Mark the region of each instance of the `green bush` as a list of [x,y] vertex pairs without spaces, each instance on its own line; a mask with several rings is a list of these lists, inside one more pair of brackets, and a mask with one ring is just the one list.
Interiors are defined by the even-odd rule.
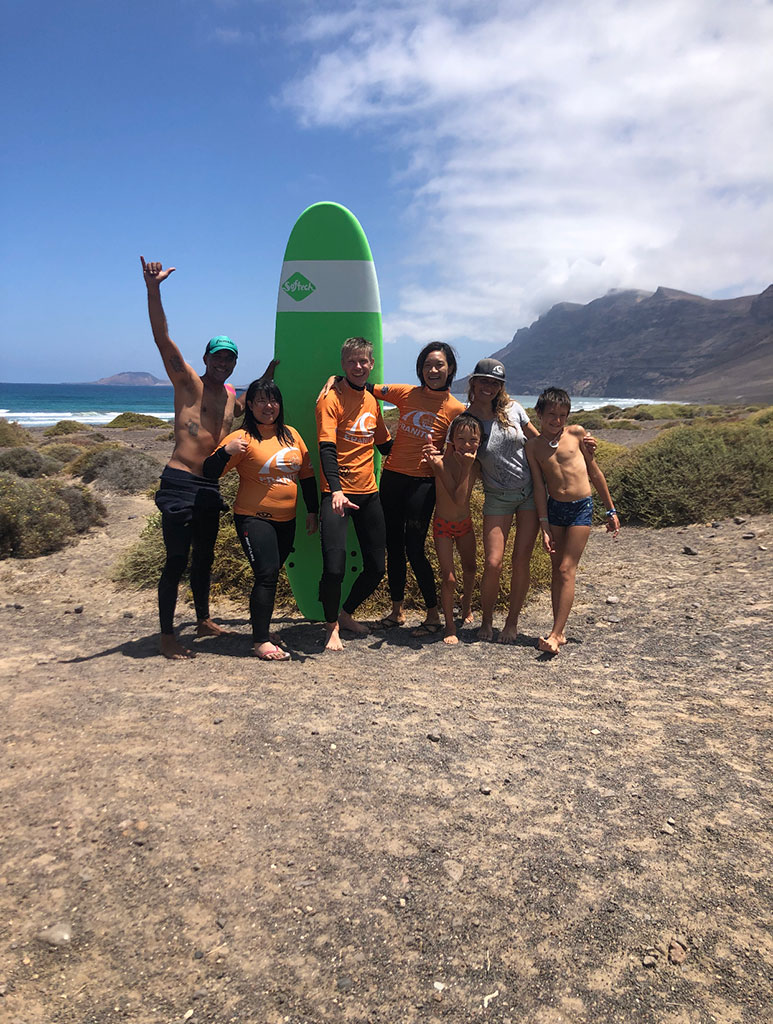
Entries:
[[132,412],[124,412],[114,417],[114,419],[105,425],[108,428],[141,429],[163,427],[168,426],[168,422],[154,416]]
[[567,425],[581,425],[587,430],[592,432],[603,428],[608,424],[604,417],[595,411],[579,411],[570,415],[567,420]]
[[658,527],[677,525],[723,517],[740,512],[751,514],[773,510],[773,431],[771,427],[745,422],[740,423],[702,424],[675,427],[663,433],[655,440],[629,452],[605,470],[616,505],[622,515],[631,521]]
[[91,526],[102,521],[105,514],[104,506],[85,489],[74,485],[63,485],[56,480],[24,479],[9,473],[0,473],[0,558],[10,557],[31,558],[61,549],[74,534],[83,532]]
[[611,417],[619,415],[623,413],[623,410],[618,406],[610,404],[611,405],[603,405],[594,411],[605,417]]
[[45,445],[41,447],[40,452],[48,458],[53,460],[61,465],[71,462],[83,453],[83,447],[79,444],[63,442],[53,442]]
[[102,489],[126,493],[136,493],[146,489],[160,477],[161,467],[156,460],[142,452],[119,445],[106,444],[91,449],[85,452],[72,462],[69,467],[72,475],[80,476],[85,483],[95,482]]
[[749,417],[749,421],[761,426],[769,425],[773,424],[773,406],[769,406],[754,413]]
[[60,464],[53,459],[42,454],[36,449],[24,447],[15,447],[7,449],[0,450],[0,472],[10,472],[20,477],[30,478],[54,475],[60,470]]
[[31,438],[30,434],[15,421],[9,421],[0,417],[0,447],[14,447],[26,445],[30,442]]
[[641,430],[642,426],[641,423],[628,419],[610,419],[605,421],[603,429],[628,430]]
[[[253,580],[252,573],[234,529],[232,513],[226,513],[221,519],[212,573],[212,595],[220,594],[247,603]],[[134,548],[129,551],[115,569],[114,579],[127,586],[140,589],[156,587],[165,559],[160,513],[153,513]],[[550,560],[537,542],[531,561],[532,586],[538,590],[550,585]],[[471,497],[471,509],[478,547],[478,582],[483,568],[482,521],[483,492],[477,484]],[[389,609],[390,601],[386,579],[362,608],[363,617],[380,617]],[[277,589],[276,608],[293,607],[294,600],[286,574],[282,570]],[[413,575],[409,571],[405,605],[409,609],[423,609],[424,605]],[[506,563],[501,579],[498,609],[506,609],[509,600],[510,584],[509,559]],[[239,480],[233,472],[223,479],[221,487],[225,500],[232,506]],[[427,553],[438,579],[439,570],[431,534],[427,542]],[[303,502],[299,498],[299,529],[303,529]],[[473,607],[480,609],[479,596],[476,591]],[[508,554],[512,551],[513,537],[512,533],[508,543]],[[610,452],[620,446],[606,445]]]
[[56,424],[46,427],[43,431],[43,435],[47,437],[55,437],[68,435],[88,430],[89,427],[75,420],[59,420]]

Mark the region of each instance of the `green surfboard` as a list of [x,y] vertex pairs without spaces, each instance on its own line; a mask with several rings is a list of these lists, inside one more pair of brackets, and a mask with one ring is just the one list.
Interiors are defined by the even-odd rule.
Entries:
[[[326,378],[341,372],[340,349],[347,337],[363,336],[373,343],[375,364],[370,380],[377,383],[383,382],[383,348],[380,300],[375,267],[366,235],[354,215],[347,208],[333,202],[321,202],[308,207],[294,224],[285,252],[278,296],[274,356],[280,361],[275,376],[283,396],[286,422],[297,429],[308,446],[319,482],[319,459],[315,415],[316,398]],[[309,537],[306,533],[301,495],[294,547],[285,566],[299,610],[308,619],[322,621],[324,617],[318,594],[322,563],[319,533]],[[363,564],[354,528],[349,524],[346,577],[341,591],[344,600]]]

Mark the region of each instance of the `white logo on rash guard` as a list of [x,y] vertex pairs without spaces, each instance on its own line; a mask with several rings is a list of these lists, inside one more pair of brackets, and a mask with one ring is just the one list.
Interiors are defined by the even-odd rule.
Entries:
[[372,442],[374,437],[377,420],[373,413],[369,412],[364,412],[352,424],[345,428],[344,433],[344,437],[347,441],[364,444],[368,444]]
[[414,437],[430,440],[436,424],[436,418],[432,413],[421,410],[413,410],[400,417],[398,428]]
[[268,476],[272,478],[271,483],[294,483],[301,466],[301,459],[299,449],[286,447],[281,449],[269,458],[260,469],[259,476]]

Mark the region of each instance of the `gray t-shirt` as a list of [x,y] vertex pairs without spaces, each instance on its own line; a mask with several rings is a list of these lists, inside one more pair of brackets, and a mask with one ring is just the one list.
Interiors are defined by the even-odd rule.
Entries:
[[524,448],[526,438],[523,427],[529,422],[528,414],[519,403],[512,401],[507,408],[507,415],[510,425],[506,428],[502,427],[496,419],[483,421],[484,435],[477,456],[481,466],[483,483],[486,490],[519,490],[531,485],[531,476]]

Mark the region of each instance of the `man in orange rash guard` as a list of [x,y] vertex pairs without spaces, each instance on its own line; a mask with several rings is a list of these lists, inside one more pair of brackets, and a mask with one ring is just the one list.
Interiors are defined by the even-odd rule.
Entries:
[[[317,400],[316,415],[322,475],[322,495],[320,525],[323,565],[320,592],[328,634],[326,650],[343,650],[338,627],[360,634],[368,633],[367,627],[354,620],[353,613],[376,589],[385,572],[385,525],[374,470],[374,446],[385,456],[393,444],[377,402],[364,387],[374,364],[372,345],[365,338],[348,338],[342,347],[341,360],[345,378],[339,392],[331,390]],[[341,589],[346,567],[346,534],[351,514],[363,556],[363,567],[341,609]]]

